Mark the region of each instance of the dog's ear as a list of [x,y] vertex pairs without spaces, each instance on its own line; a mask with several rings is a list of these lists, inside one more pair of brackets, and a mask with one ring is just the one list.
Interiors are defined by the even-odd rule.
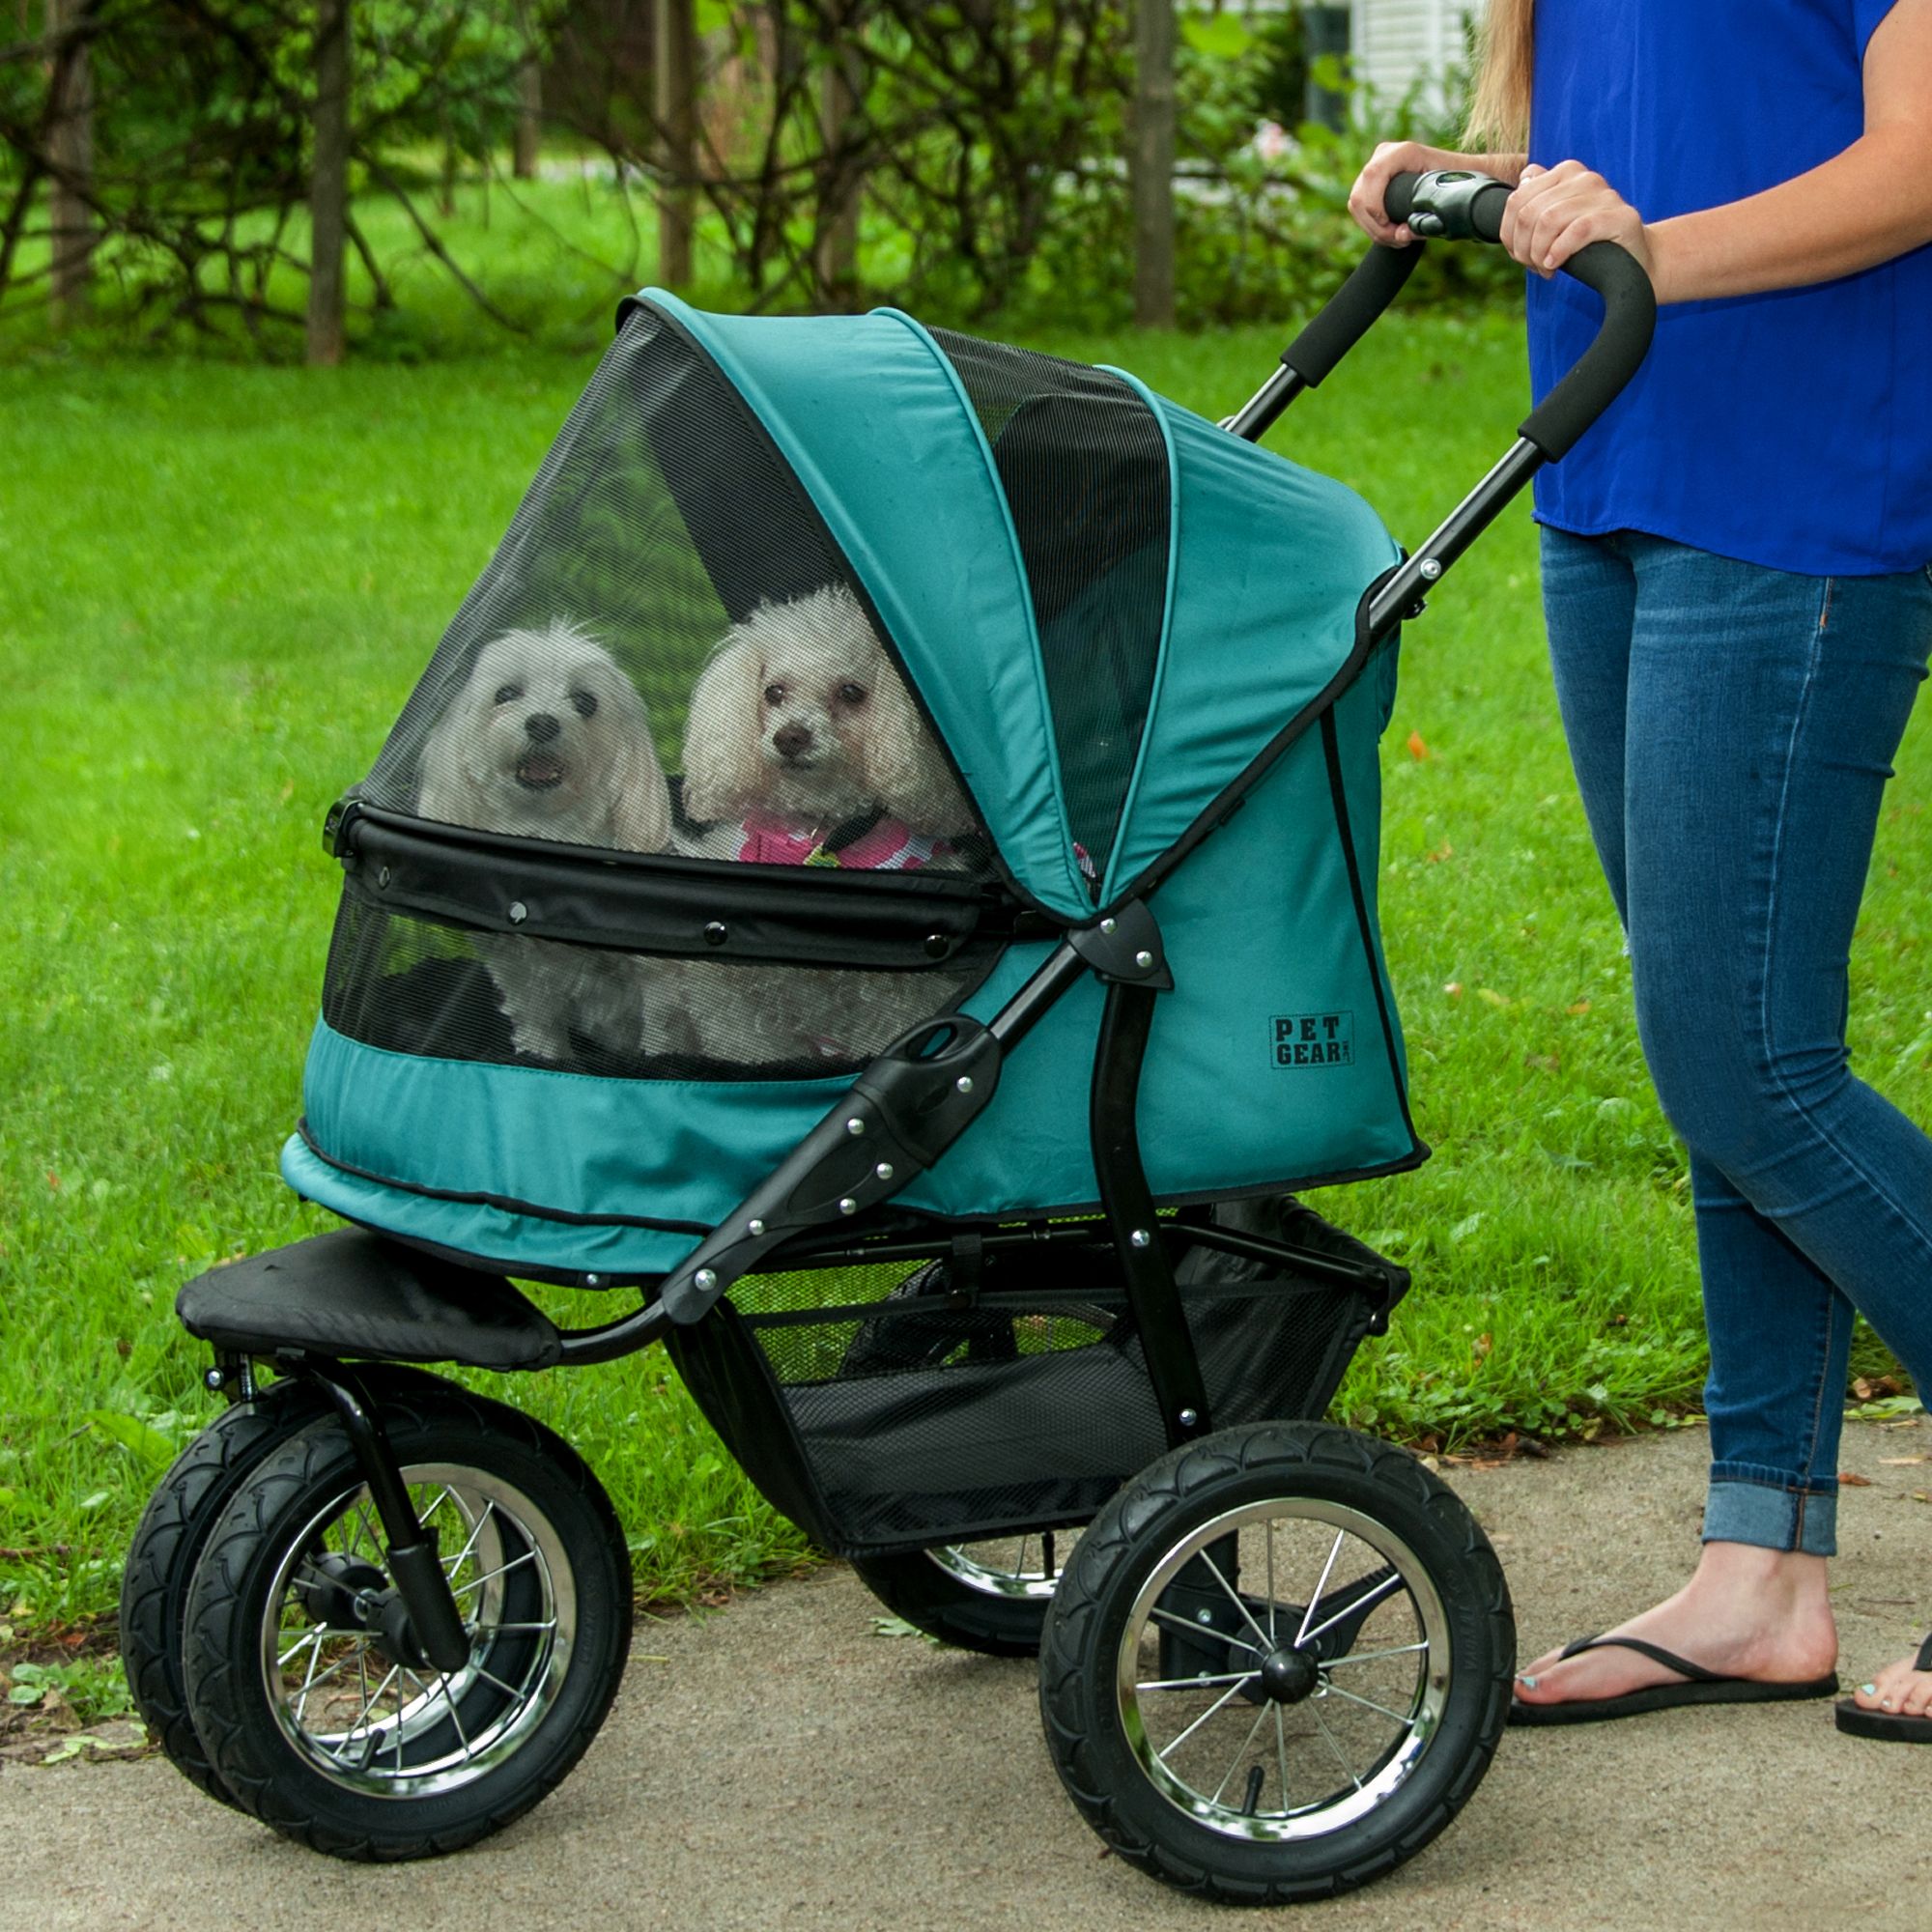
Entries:
[[475,789],[462,755],[462,745],[471,728],[471,686],[475,678],[473,666],[470,676],[455,689],[423,744],[418,762],[418,779],[415,809],[418,816],[445,823],[473,825],[476,821]]
[[730,817],[757,791],[761,776],[759,749],[763,650],[743,624],[727,632],[692,692],[683,751],[683,804],[686,816],[700,823]]
[[944,754],[924,723],[900,674],[882,655],[879,672],[874,679],[864,736],[865,781],[885,810],[918,832],[954,838],[978,831],[977,814],[953,779]]
[[614,849],[646,852],[662,851],[670,839],[671,820],[668,786],[655,749],[643,700],[620,670],[614,682],[623,688],[618,696],[624,721],[612,760],[611,836]]

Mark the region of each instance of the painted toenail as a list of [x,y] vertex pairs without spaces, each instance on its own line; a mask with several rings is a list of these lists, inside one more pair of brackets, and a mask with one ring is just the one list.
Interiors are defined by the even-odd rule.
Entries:
[[1860,1686],[1860,1694],[1870,1696],[1876,1696],[1877,1690],[1874,1683],[1867,1683]]
[[1534,1691],[1538,1687],[1538,1678],[1532,1675],[1522,1675],[1519,1674],[1519,1681],[1525,1689]]
[[1887,1711],[1890,1711],[1893,1707],[1893,1703],[1890,1698],[1881,1699],[1881,1708]]

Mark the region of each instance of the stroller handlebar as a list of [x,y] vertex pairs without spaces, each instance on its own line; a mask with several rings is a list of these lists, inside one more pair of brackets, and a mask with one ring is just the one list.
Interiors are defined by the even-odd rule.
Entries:
[[[1645,358],[1654,331],[1657,303],[1648,275],[1634,257],[1615,242],[1598,242],[1576,253],[1562,270],[1604,298],[1605,317],[1589,349],[1521,425],[1519,434],[1548,461],[1560,460],[1621,392]],[[1407,280],[1422,253],[1419,243],[1399,250],[1375,243],[1347,281],[1281,355],[1287,381],[1277,380],[1228,424],[1242,435],[1258,438],[1298,388],[1317,386],[1382,314]],[[1392,178],[1384,194],[1389,219],[1406,223],[1419,238],[1497,242],[1509,185],[1467,169],[1426,174],[1403,173]]]

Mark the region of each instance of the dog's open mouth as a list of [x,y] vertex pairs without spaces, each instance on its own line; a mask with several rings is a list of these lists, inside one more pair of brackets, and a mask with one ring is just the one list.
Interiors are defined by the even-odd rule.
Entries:
[[564,775],[563,764],[553,755],[533,750],[526,753],[515,768],[514,775],[517,782],[526,789],[544,791],[554,788],[562,781]]

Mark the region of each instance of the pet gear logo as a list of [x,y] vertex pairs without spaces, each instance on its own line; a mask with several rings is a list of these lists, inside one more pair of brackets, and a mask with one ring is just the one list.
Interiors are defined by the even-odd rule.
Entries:
[[1270,1022],[1273,1065],[1284,1069],[1352,1065],[1353,1050],[1353,1015],[1350,1011],[1312,1013],[1275,1016]]

